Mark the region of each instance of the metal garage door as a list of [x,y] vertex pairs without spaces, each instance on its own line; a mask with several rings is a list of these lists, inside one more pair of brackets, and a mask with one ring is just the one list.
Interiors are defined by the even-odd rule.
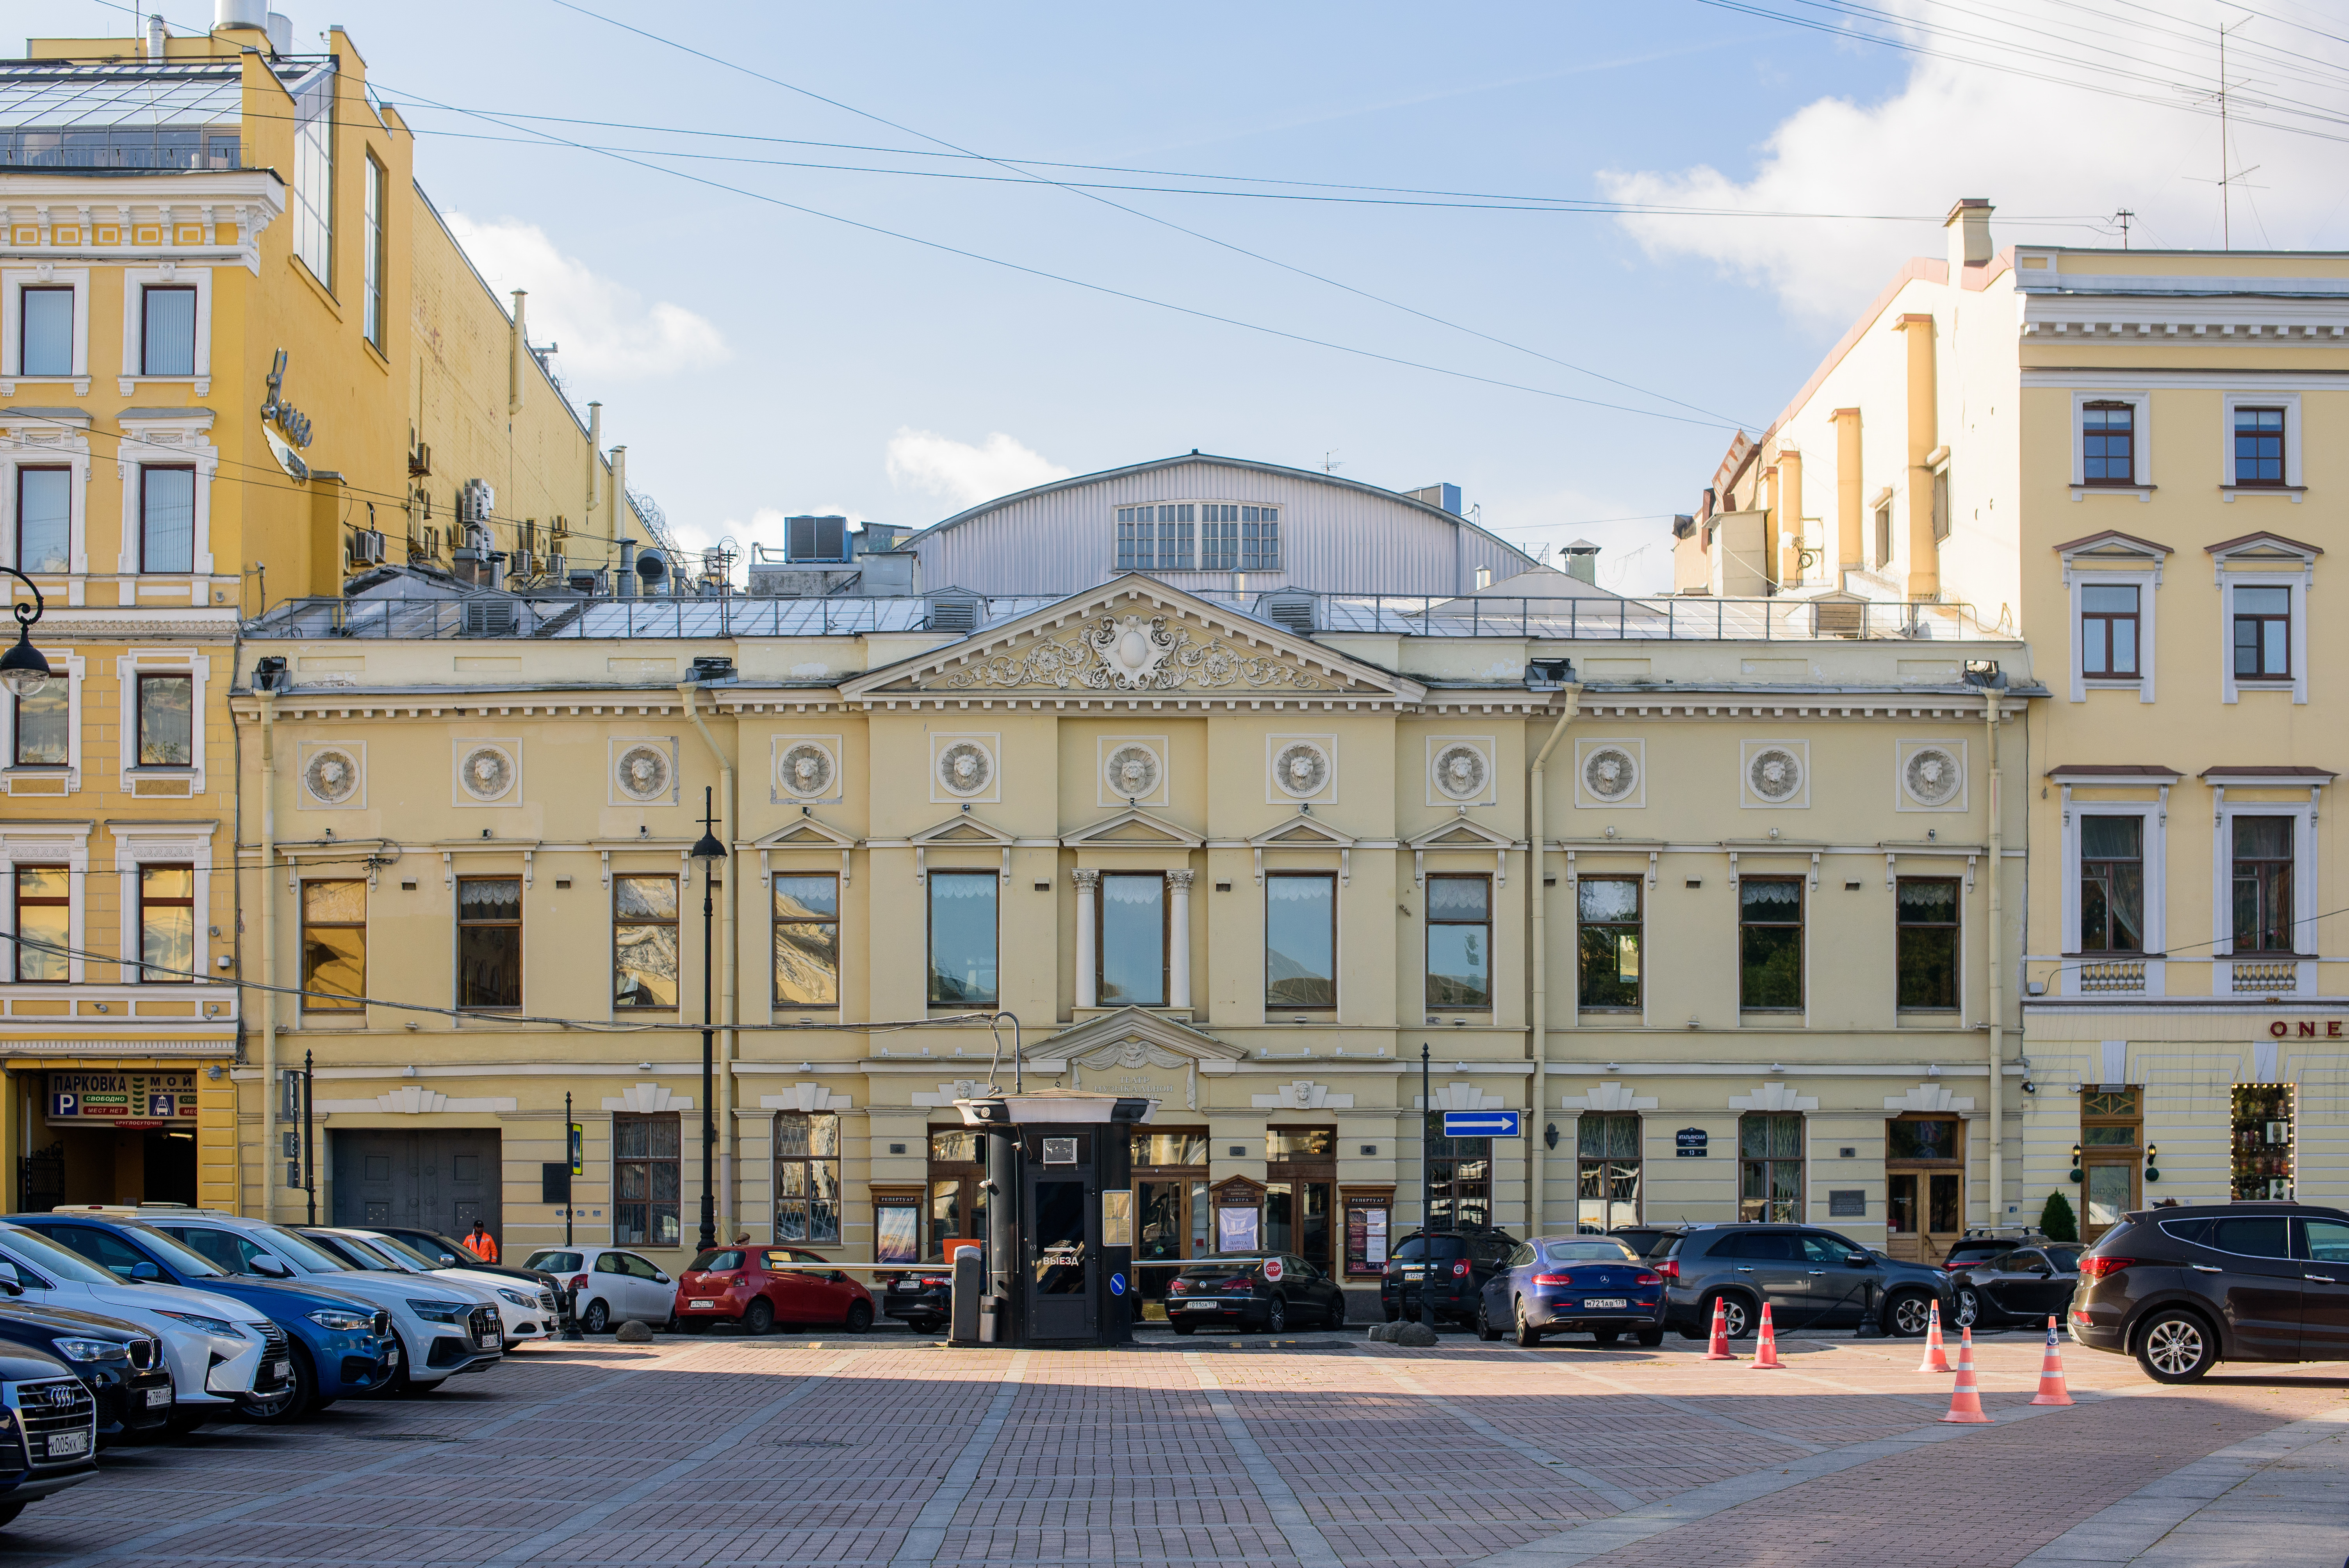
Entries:
[[494,1234],[502,1233],[500,1133],[493,1130],[330,1130],[334,1181],[333,1221],[341,1225],[398,1224],[427,1228],[461,1238],[478,1218]]

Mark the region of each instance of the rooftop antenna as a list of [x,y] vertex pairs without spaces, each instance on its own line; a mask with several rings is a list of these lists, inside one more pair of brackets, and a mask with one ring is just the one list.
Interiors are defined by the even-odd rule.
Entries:
[[2124,251],[2129,249],[2129,239],[2130,224],[2136,215],[2131,210],[2122,209],[2116,211],[2115,221],[2119,224],[2124,241]]
[[1324,460],[1324,469],[1325,474],[1333,473],[1336,468],[1343,465],[1334,460],[1334,453],[1338,449],[1325,450]]
[[2230,115],[2229,98],[2231,85],[2226,76],[2226,41],[2230,33],[2248,24],[2252,18],[2247,15],[2231,27],[2218,26],[2219,85],[2215,94],[2205,94],[2200,101],[2209,102],[2214,98],[2218,105],[2220,131],[2220,175],[2215,182],[2220,191],[2222,219],[2222,249],[2231,250],[2231,187],[2245,182],[2248,175],[2258,170],[2259,165],[2230,172]]

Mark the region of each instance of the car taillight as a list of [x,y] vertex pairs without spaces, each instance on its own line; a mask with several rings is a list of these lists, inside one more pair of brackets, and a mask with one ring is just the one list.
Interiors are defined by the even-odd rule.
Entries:
[[926,1287],[929,1286],[950,1288],[952,1283],[949,1277],[938,1276],[924,1277],[919,1283]]
[[1571,1274],[1538,1274],[1532,1277],[1531,1283],[1536,1286],[1568,1287],[1572,1285],[1573,1280]]
[[1185,1294],[1188,1288],[1185,1281],[1178,1279],[1170,1283],[1167,1288],[1169,1294]]
[[1452,1267],[1452,1274],[1456,1277],[1465,1277],[1470,1274],[1472,1266],[1469,1261],[1464,1258],[1454,1262]]
[[1226,1281],[1220,1288],[1226,1293],[1243,1294],[1252,1293],[1254,1289],[1254,1281],[1247,1278],[1240,1278]]
[[1634,1283],[1636,1286],[1643,1287],[1657,1285],[1662,1283],[1663,1276],[1659,1273],[1642,1272],[1636,1276]]
[[585,1289],[588,1284],[588,1276],[583,1274],[574,1276],[569,1281],[567,1288],[574,1292]]
[[1676,1282],[1681,1279],[1680,1267],[1676,1260],[1667,1260],[1658,1265],[1657,1271],[1662,1279]]
[[2131,1266],[2135,1262],[2134,1258],[2089,1256],[2081,1258],[2079,1268],[2083,1276],[2091,1280],[2098,1280]]

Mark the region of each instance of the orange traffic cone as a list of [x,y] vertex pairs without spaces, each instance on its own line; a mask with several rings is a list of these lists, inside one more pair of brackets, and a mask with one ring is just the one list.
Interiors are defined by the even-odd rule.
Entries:
[[1750,1369],[1784,1369],[1785,1365],[1779,1358],[1776,1352],[1773,1322],[1770,1306],[1766,1303],[1763,1305],[1758,1330],[1758,1341],[1754,1358],[1750,1365]]
[[1917,1370],[1920,1373],[1946,1373],[1952,1370],[1946,1357],[1939,1315],[1938,1301],[1933,1301],[1929,1308],[1929,1320],[1923,1357]]
[[2059,1351],[2056,1320],[2052,1315],[2048,1319],[2047,1336],[2038,1391],[2031,1404],[2036,1406],[2072,1406],[2075,1402],[2068,1393]]
[[1709,1347],[1705,1357],[1706,1360],[1735,1360],[1736,1357],[1730,1348],[1727,1333],[1724,1298],[1716,1296],[1712,1321]]
[[1982,1408],[1971,1358],[1971,1331],[1970,1327],[1961,1329],[1961,1344],[1950,1410],[1940,1420],[1945,1423],[1988,1424],[1991,1420]]

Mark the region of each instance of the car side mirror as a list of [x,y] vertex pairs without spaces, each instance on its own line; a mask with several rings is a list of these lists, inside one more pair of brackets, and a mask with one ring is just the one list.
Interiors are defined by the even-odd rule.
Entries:
[[162,1278],[161,1270],[151,1261],[140,1260],[131,1265],[127,1277],[135,1283],[159,1283]]
[[833,1283],[847,1283],[848,1277],[844,1271],[834,1270],[830,1272],[827,1277]]
[[1869,1254],[1856,1252],[1847,1254],[1845,1260],[1847,1266],[1857,1268],[1871,1268],[1875,1266],[1875,1259]]
[[2034,1276],[2044,1278],[2050,1277],[2052,1273],[2050,1267],[2044,1264],[2036,1264],[2024,1271]]
[[250,1262],[253,1272],[264,1277],[274,1279],[286,1279],[292,1277],[292,1272],[288,1266],[273,1257],[257,1256]]
[[21,1296],[25,1292],[25,1286],[13,1279],[0,1278],[0,1293],[12,1298]]
[[655,1279],[659,1283],[667,1284],[671,1283],[669,1275],[656,1270]]

